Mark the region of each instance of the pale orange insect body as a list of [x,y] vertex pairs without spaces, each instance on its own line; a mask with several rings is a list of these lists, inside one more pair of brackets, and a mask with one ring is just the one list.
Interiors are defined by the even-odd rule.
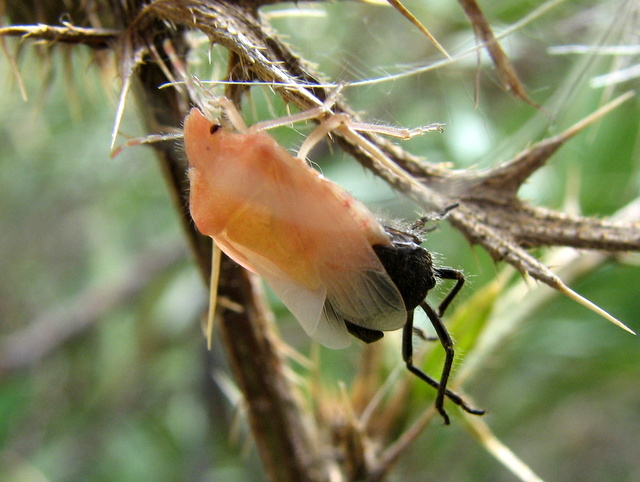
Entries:
[[293,157],[265,132],[234,132],[209,119],[198,108],[193,108],[184,122],[184,143],[189,165],[191,214],[199,230],[212,238],[227,255],[241,265],[263,277],[313,339],[330,348],[341,348],[350,345],[350,337],[344,320],[362,328],[385,331],[396,330],[406,325],[407,313],[402,297],[371,246],[392,244],[388,235],[369,210],[338,186],[324,178],[301,158]]

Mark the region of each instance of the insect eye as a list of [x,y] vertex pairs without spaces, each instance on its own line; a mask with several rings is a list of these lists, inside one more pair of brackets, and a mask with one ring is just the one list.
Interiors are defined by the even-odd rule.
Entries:
[[210,134],[213,134],[217,132],[222,126],[218,124],[212,124],[210,128]]

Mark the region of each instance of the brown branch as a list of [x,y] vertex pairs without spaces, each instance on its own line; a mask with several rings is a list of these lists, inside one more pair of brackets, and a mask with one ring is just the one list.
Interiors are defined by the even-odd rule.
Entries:
[[616,222],[585,217],[572,216],[547,209],[521,204],[515,208],[506,208],[502,206],[492,206],[493,217],[484,221],[494,227],[507,226],[510,234],[520,245],[527,248],[541,246],[569,246],[581,249],[594,249],[612,252],[621,251],[635,251],[639,249],[640,239],[640,222]]

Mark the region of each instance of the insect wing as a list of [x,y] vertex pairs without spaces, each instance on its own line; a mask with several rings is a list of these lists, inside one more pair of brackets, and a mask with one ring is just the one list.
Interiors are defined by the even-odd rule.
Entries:
[[327,300],[325,306],[325,314],[330,325],[334,323],[333,318],[345,320],[367,329],[385,331],[392,331],[403,327],[406,322],[406,311],[402,298],[394,284],[390,283],[386,272],[369,270],[359,272],[357,277],[349,277],[329,283]]
[[320,283],[317,288],[309,288],[294,280],[288,273],[284,272],[270,259],[249,250],[244,246],[229,243],[225,236],[217,236],[216,241],[221,250],[241,265],[249,268],[261,276],[299,322],[309,337],[329,348],[338,349],[350,346],[351,338],[342,319],[332,318],[327,319],[324,315],[325,302],[327,298],[327,291],[326,286]]
[[265,133],[238,134],[219,129],[197,109],[193,109],[185,121],[185,147],[190,166],[190,207],[193,219],[201,232],[212,237],[224,252],[237,262],[262,276],[292,312],[310,336],[325,345],[334,348],[346,346],[349,342],[344,320],[370,329],[391,330],[400,328],[406,322],[406,314],[401,296],[372,249],[372,243],[391,243],[382,228],[369,211],[338,186],[324,179],[307,164],[292,156]]
[[277,278],[264,274],[263,278],[296,318],[309,337],[329,348],[335,349],[346,348],[351,344],[351,337],[342,319],[335,318],[327,318],[324,311],[326,296],[326,287],[322,286],[316,290],[305,289],[301,286],[285,278]]

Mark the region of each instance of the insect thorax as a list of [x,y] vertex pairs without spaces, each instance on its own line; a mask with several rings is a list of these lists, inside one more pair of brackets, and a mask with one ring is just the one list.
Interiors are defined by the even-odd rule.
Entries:
[[384,245],[374,245],[373,248],[391,279],[397,287],[404,301],[408,311],[415,309],[425,298],[428,291],[434,287],[436,283],[433,268],[432,258],[426,250],[414,242],[399,241],[392,235],[392,246]]

